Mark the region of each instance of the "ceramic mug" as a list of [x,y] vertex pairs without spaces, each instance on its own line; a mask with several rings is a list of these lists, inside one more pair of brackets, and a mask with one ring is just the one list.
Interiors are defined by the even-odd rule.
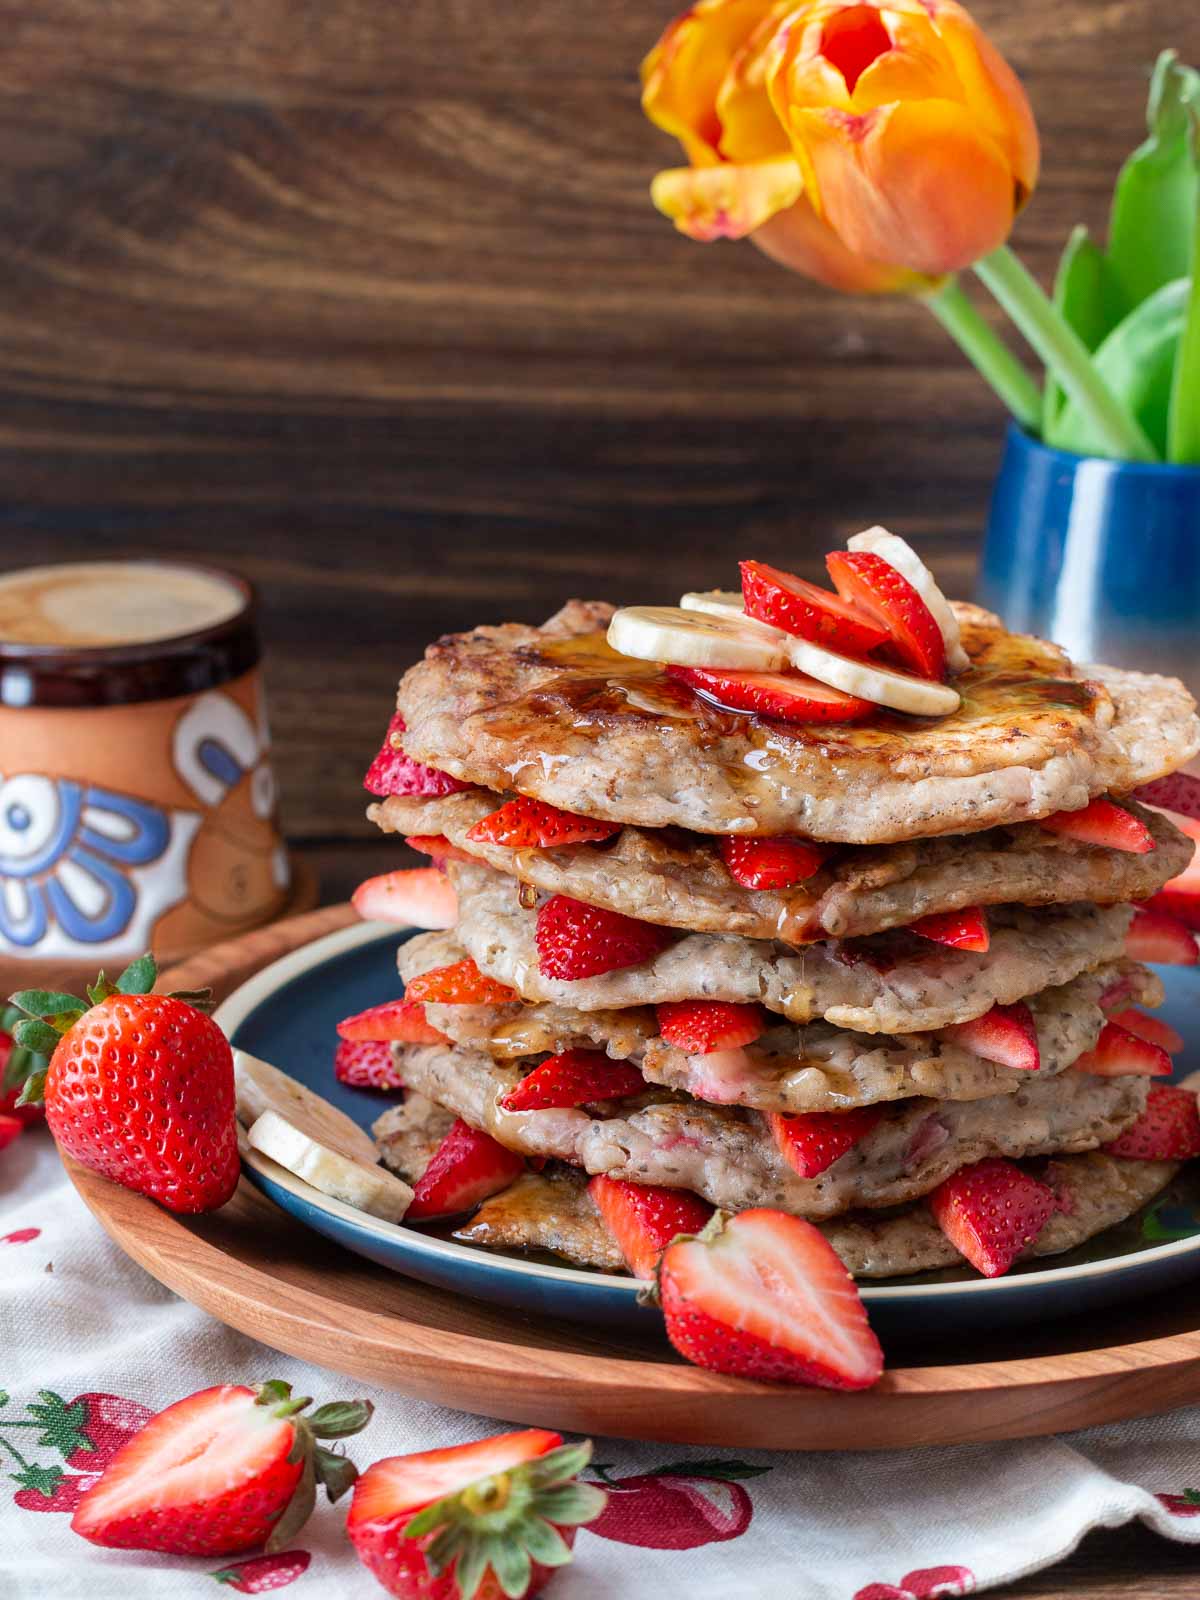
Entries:
[[0,959],[90,970],[114,967],[150,948],[164,965],[272,918],[282,910],[290,887],[288,858],[280,836],[259,661],[255,595],[246,581],[219,570],[174,563],[97,562],[0,574]]

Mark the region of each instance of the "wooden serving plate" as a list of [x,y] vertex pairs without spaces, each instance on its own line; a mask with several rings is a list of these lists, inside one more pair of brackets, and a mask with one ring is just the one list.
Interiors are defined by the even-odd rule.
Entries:
[[[589,1433],[726,1447],[774,1449],[876,1449],[1049,1434],[1160,1411],[1200,1399],[1200,1283],[1114,1311],[985,1338],[958,1334],[951,1345],[931,1327],[919,1346],[889,1348],[889,1369],[877,1389],[857,1396],[763,1385],[712,1375],[681,1363],[664,1340],[528,1316],[465,1299],[396,1275],[332,1245],[291,1219],[244,1181],[231,1203],[213,1216],[181,1219],[66,1160],[67,1170],[85,1202],[115,1242],[160,1282],[228,1324],[280,1351],[416,1396],[495,1418]],[[324,909],[258,930],[198,956],[165,975],[164,987],[212,986],[220,999],[267,963],[354,920],[349,906]]]

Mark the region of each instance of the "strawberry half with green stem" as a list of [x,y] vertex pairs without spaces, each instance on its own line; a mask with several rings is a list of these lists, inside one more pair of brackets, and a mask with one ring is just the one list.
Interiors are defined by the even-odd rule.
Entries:
[[232,1554],[264,1545],[269,1553],[284,1548],[306,1522],[315,1504],[316,1486],[322,1484],[332,1502],[351,1487],[358,1474],[354,1464],[319,1441],[344,1439],[364,1429],[373,1414],[369,1401],[332,1402],[303,1417],[311,1399],[293,1398],[289,1384],[273,1380],[256,1390],[240,1385],[220,1385],[191,1395],[156,1415],[117,1451],[94,1484],[83,1494],[72,1520],[72,1530],[99,1546],[210,1556]]
[[510,1186],[526,1167],[523,1158],[499,1143],[488,1134],[457,1119],[434,1153],[422,1175],[413,1186],[413,1198],[404,1217],[407,1223],[471,1211],[484,1200]]
[[574,1107],[627,1098],[644,1093],[647,1086],[642,1074],[629,1062],[612,1060],[600,1050],[570,1049],[543,1061],[500,1101],[501,1108],[512,1112]]
[[890,645],[900,663],[924,678],[942,680],[946,670],[945,640],[938,623],[916,588],[892,565],[874,552],[862,550],[846,552],[836,551],[826,556],[826,565],[840,597],[887,630]]
[[513,848],[553,848],[579,843],[605,841],[621,831],[621,824],[599,821],[567,812],[545,802],[525,796],[517,796],[474,824],[467,834],[468,840]]
[[516,1600],[539,1592],[558,1567],[569,1563],[575,1530],[600,1514],[608,1498],[601,1488],[577,1480],[593,1452],[590,1440],[566,1446],[558,1433],[531,1428],[457,1446],[377,1461],[357,1480],[346,1529],[360,1560],[396,1600]]
[[239,1175],[233,1060],[227,1038],[206,1013],[208,991],[158,995],[151,992],[157,977],[156,963],[148,954],[133,963],[111,984],[102,973],[87,992],[91,1004],[59,991],[25,990],[11,998],[25,1016],[14,1032],[18,1044],[49,1057],[47,1069],[26,1079],[21,1103],[43,1098],[47,1122],[58,1145],[82,1165],[179,1213],[214,1211],[233,1195]]
[[1129,853],[1146,854],[1157,848],[1152,834],[1142,821],[1127,810],[1105,797],[1097,797],[1079,810],[1058,812],[1040,820],[1038,826],[1044,830],[1079,842]]
[[790,888],[810,878],[819,870],[829,851],[807,841],[786,836],[764,837],[727,836],[721,836],[718,848],[723,862],[731,877],[745,888],[775,890]]
[[592,1177],[588,1184],[588,1193],[633,1274],[641,1279],[652,1279],[661,1253],[676,1237],[698,1233],[713,1215],[713,1206],[690,1191],[663,1186],[637,1184],[603,1174]]
[[538,909],[535,936],[541,973],[552,980],[575,981],[638,964],[654,958],[672,942],[673,934],[669,929],[561,895],[554,895]]

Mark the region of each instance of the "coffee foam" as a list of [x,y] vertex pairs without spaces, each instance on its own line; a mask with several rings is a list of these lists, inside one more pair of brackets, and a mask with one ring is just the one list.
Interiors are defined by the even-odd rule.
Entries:
[[109,561],[33,567],[0,576],[0,644],[56,645],[65,648],[98,648],[166,641],[229,621],[244,608],[244,596],[232,583],[196,569],[159,563]]

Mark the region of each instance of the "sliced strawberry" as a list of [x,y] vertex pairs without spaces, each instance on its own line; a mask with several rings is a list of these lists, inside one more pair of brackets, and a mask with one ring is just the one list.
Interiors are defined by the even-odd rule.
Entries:
[[632,1273],[639,1278],[652,1279],[662,1251],[678,1236],[695,1234],[705,1227],[713,1212],[712,1206],[688,1190],[638,1184],[598,1174],[589,1181],[588,1191],[608,1230],[616,1241]]
[[342,1020],[337,1026],[338,1035],[344,1042],[399,1042],[428,1044],[448,1042],[445,1036],[427,1023],[423,1002],[407,997],[386,1002]]
[[0,1114],[0,1152],[15,1141],[24,1130],[25,1124],[23,1120],[16,1115]]
[[888,632],[890,644],[902,664],[928,679],[943,679],[946,669],[945,641],[936,619],[916,589],[895,567],[873,552],[862,550],[827,554],[825,562],[840,596],[879,623]]
[[1073,1064],[1074,1069],[1088,1074],[1106,1077],[1129,1075],[1160,1076],[1169,1075],[1172,1069],[1170,1057],[1162,1047],[1126,1029],[1114,1021],[1107,1021],[1103,1028],[1096,1046],[1078,1057]]
[[792,1382],[849,1390],[869,1388],[883,1373],[883,1355],[853,1280],[827,1240],[810,1222],[764,1207],[745,1211],[728,1219],[719,1214],[699,1237],[669,1244],[659,1264],[659,1291],[668,1337],[683,1357],[709,1370],[768,1381]]
[[990,949],[990,936],[985,913],[982,907],[970,906],[957,911],[931,914],[921,918],[909,925],[909,931],[929,940],[951,947],[984,954]]
[[890,632],[856,607],[835,594],[782,570],[761,562],[745,561],[740,563],[745,614],[795,635],[851,656],[861,656],[887,641]]
[[661,1035],[667,1043],[689,1055],[706,1054],[733,1049],[752,1042],[765,1032],[767,1024],[763,1009],[759,1005],[710,1001],[685,1001],[658,1004],[657,1017]]
[[1183,1050],[1185,1042],[1183,1036],[1162,1019],[1132,1008],[1111,1014],[1110,1020],[1128,1032],[1159,1047],[1170,1055]]
[[389,1044],[380,1040],[342,1040],[335,1051],[334,1070],[336,1079],[348,1086],[383,1091],[401,1090],[404,1086]]
[[621,831],[621,824],[597,821],[567,812],[545,802],[519,795],[476,823],[467,834],[468,840],[514,848],[552,848],[578,843],[603,841]]
[[788,836],[754,837],[723,835],[719,842],[720,855],[731,877],[742,886],[753,889],[776,890],[789,888],[813,876],[826,858],[828,851],[807,841]]
[[552,980],[575,981],[642,963],[659,954],[672,940],[671,930],[560,895],[554,895],[538,910],[535,935],[541,973]]
[[441,834],[424,836],[406,836],[405,842],[408,847],[416,852],[430,856],[439,867],[447,860],[470,862],[473,858],[466,852],[453,845],[445,836]]
[[1184,817],[1200,820],[1200,778],[1183,772],[1177,772],[1169,776],[1155,780],[1134,791],[1133,798],[1139,802],[1173,812]]
[[929,1207],[940,1229],[955,1248],[986,1278],[1005,1274],[1020,1254],[1035,1241],[1058,1206],[1053,1190],[1005,1159],[990,1158],[960,1169],[935,1189],[928,1198]]
[[1128,811],[1105,797],[1097,797],[1082,809],[1056,813],[1040,820],[1039,825],[1044,830],[1088,844],[1130,853],[1146,854],[1157,848],[1153,836],[1143,822]]
[[1194,1092],[1176,1086],[1153,1084],[1149,1088],[1146,1106],[1139,1118],[1104,1148],[1108,1154],[1129,1159],[1162,1160],[1188,1160],[1200,1154],[1200,1117],[1197,1110],[1197,1098]]
[[363,780],[364,788],[378,797],[399,796],[439,797],[474,787],[444,772],[409,759],[399,747],[398,739],[406,730],[403,718],[397,712],[390,721],[383,745],[372,762]]
[[459,1118],[445,1136],[414,1188],[414,1197],[406,1214],[406,1222],[462,1213],[473,1209],[490,1196],[510,1186],[524,1169],[524,1160],[484,1132],[472,1128]]
[[352,903],[361,918],[435,930],[449,929],[455,925],[458,913],[456,893],[445,874],[436,867],[397,870],[365,880],[352,894]]
[[1131,924],[1126,936],[1125,951],[1131,959],[1142,962],[1188,966],[1200,963],[1200,947],[1194,934],[1179,920],[1161,911],[1139,906],[1135,908]]
[[861,721],[880,710],[869,701],[842,692],[802,673],[730,671],[668,665],[668,673],[723,709],[756,714],[767,719],[793,723],[826,722],[843,723]]
[[501,1100],[501,1107],[512,1112],[583,1106],[610,1100],[619,1100],[643,1093],[647,1085],[641,1074],[631,1063],[614,1061],[599,1050],[571,1049],[554,1056],[541,1063]]
[[498,1005],[513,1002],[519,998],[514,989],[481,973],[474,960],[468,957],[460,961],[432,969],[411,979],[406,986],[407,998],[428,1003],[482,1005]]
[[940,1037],[956,1044],[987,1060],[1015,1069],[1032,1071],[1040,1069],[1040,1052],[1035,1024],[1029,1007],[1023,1001],[1004,1006],[996,1004],[984,1015],[966,1022],[952,1025],[940,1030]]
[[782,1156],[801,1178],[813,1178],[822,1173],[870,1133],[882,1116],[882,1106],[867,1106],[836,1112],[799,1114],[768,1113],[768,1121],[776,1144]]

